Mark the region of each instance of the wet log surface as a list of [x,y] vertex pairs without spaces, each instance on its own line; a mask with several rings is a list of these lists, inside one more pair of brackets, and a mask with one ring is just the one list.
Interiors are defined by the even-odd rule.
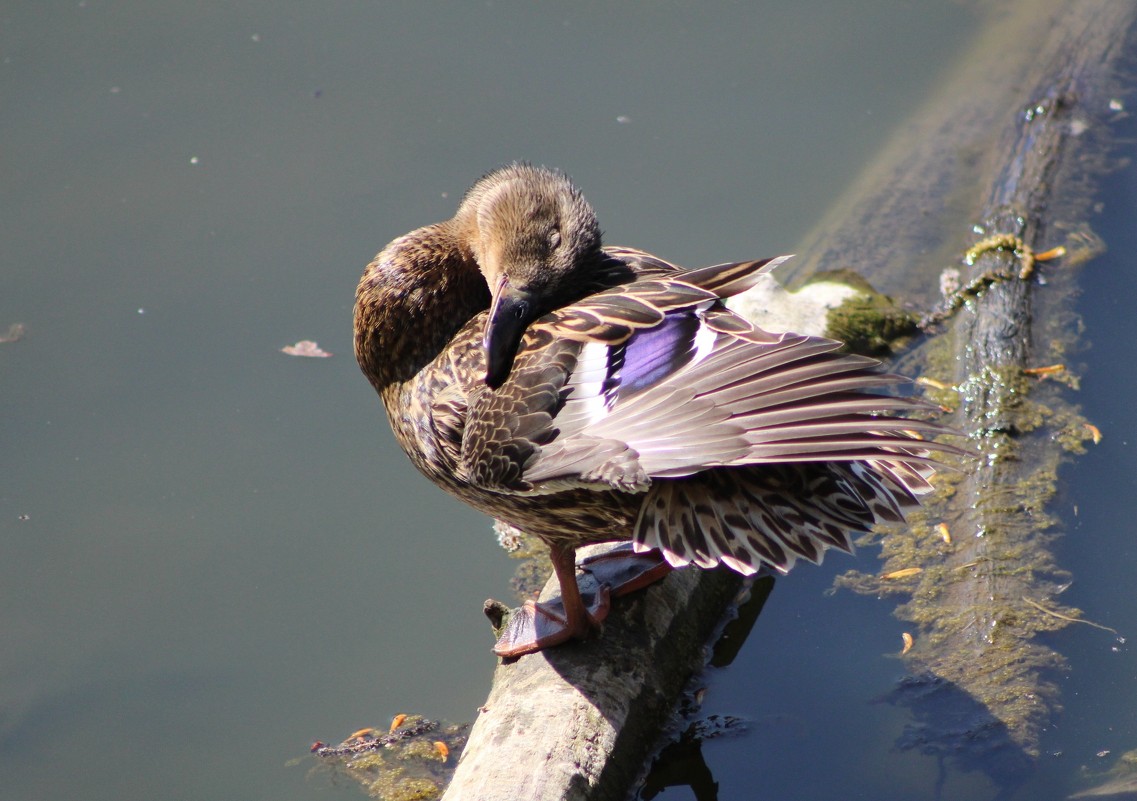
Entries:
[[[1060,703],[1051,676],[1063,658],[1037,642],[1037,633],[1066,624],[1052,613],[1077,616],[1052,601],[1062,575],[1047,549],[1053,522],[1046,512],[1064,442],[1075,448],[1080,422],[1055,389],[1022,371],[1055,358],[1055,327],[1069,321],[1062,307],[1073,287],[1074,230],[1086,211],[1069,194],[1089,198],[1082,152],[1103,145],[1093,132],[1104,126],[1117,60],[1130,41],[1137,4],[1080,0],[1063,4],[1023,2],[1004,10],[962,61],[957,78],[883,153],[880,160],[815,233],[797,278],[818,270],[853,267],[880,288],[932,306],[943,268],[988,234],[1006,234],[1039,251],[1066,241],[1071,252],[1040,288],[1037,272],[1023,271],[1025,249],[984,249],[962,268],[961,284],[989,275],[920,351],[930,374],[953,387],[936,397],[958,410],[958,423],[983,453],[974,466],[944,484],[936,503],[907,530],[884,537],[885,572],[919,566],[922,572],[886,588],[877,577],[849,574],[843,583],[870,592],[900,591],[909,599],[896,613],[917,625],[916,646],[907,658],[911,676],[898,686],[895,701],[910,707],[916,723],[900,737],[900,745],[952,756],[1013,783],[1037,755],[1039,731]],[[600,639],[502,663],[444,799],[621,799],[633,788],[689,677],[706,659],[706,641],[740,586],[734,577],[688,570],[617,604]]]

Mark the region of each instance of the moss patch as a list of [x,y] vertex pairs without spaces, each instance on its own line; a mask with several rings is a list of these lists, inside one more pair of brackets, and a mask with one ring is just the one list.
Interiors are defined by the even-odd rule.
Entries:
[[838,306],[830,310],[826,318],[825,336],[845,343],[849,351],[866,355],[878,356],[893,352],[905,346],[910,338],[919,333],[917,316],[901,308],[889,297],[876,292],[863,278],[849,270],[822,273],[805,286],[823,282],[840,282],[857,291]]

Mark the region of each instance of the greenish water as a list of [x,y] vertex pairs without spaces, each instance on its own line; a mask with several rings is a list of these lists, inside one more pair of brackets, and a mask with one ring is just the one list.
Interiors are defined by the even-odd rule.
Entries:
[[[464,188],[483,171],[520,157],[570,171],[598,209],[609,243],[641,246],[688,265],[782,253],[794,246],[898,124],[921,103],[978,23],[964,3],[632,3],[244,2],[172,5],[92,1],[10,4],[0,12],[0,331],[23,322],[25,337],[0,349],[0,798],[166,799],[358,797],[285,764],[318,738],[331,742],[402,711],[469,721],[486,694],[493,664],[481,600],[506,594],[513,565],[495,545],[488,522],[427,485],[397,451],[375,398],[349,354],[352,293],[363,264],[394,235],[450,215]],[[838,556],[781,581],[737,664],[720,676],[707,707],[754,719],[752,734],[705,748],[723,798],[931,798],[935,760],[891,750],[905,713],[868,701],[885,693],[901,667],[893,659],[901,628],[886,603],[821,592],[851,560]],[[1121,243],[1134,244],[1123,215],[1113,212],[1109,256],[1096,264],[1084,404],[1107,438],[1071,472],[1072,535],[1107,545],[1070,548],[1077,606],[1119,629],[1133,617],[1129,539],[1135,469],[1132,407],[1134,354],[1123,299],[1135,296]],[[1061,783],[1099,751],[1137,746],[1132,706],[1116,707],[1137,673],[1129,649],[1084,629],[1064,634],[1059,647],[1073,659],[1067,713],[1081,740],[1053,745]],[[1133,170],[1111,182],[1106,209],[1133,207]],[[333,359],[292,359],[278,349],[302,339],[317,339]],[[982,779],[964,776],[954,797],[989,797]]]

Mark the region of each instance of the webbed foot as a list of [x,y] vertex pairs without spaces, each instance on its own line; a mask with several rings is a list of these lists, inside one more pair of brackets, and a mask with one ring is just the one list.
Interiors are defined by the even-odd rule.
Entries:
[[513,610],[493,648],[494,654],[506,658],[513,658],[567,642],[572,639],[584,637],[607,617],[610,607],[608,586],[601,586],[585,605],[585,626],[572,627],[562,604],[558,601],[539,603],[529,600],[520,608]]
[[599,584],[610,586],[611,597],[620,597],[644,588],[665,578],[672,569],[663,558],[658,550],[635,552],[632,542],[623,542],[597,554],[584,557],[577,562],[577,566]]
[[508,610],[496,602],[487,602],[487,612],[500,635],[492,651],[500,657],[513,658],[589,635],[608,615],[611,597],[618,597],[643,588],[665,577],[671,570],[658,551],[636,552],[631,542],[606,547],[603,551],[583,558],[578,562],[571,561],[571,552],[554,552],[554,562],[561,580],[561,595],[539,603],[528,600],[520,609]]

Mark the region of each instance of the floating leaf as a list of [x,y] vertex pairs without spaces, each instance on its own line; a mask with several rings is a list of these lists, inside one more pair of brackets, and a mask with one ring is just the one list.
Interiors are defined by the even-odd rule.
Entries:
[[318,346],[317,342],[309,340],[302,340],[293,345],[285,346],[280,350],[286,354],[296,356],[326,358],[334,355],[329,352],[325,351]]
[[11,324],[6,334],[0,335],[0,344],[15,342],[22,338],[27,330],[22,323]]

